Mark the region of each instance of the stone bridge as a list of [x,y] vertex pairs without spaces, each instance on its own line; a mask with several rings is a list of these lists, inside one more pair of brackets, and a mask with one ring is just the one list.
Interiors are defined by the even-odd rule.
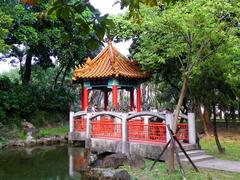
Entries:
[[[137,154],[143,157],[152,158],[156,158],[170,137],[167,127],[168,123],[171,127],[174,114],[168,113],[169,114],[154,112],[135,112],[123,113],[106,111],[89,113],[80,111],[81,112],[70,112],[69,130],[69,141],[85,141],[85,147],[90,149],[98,153],[109,152],[115,153],[119,152],[127,154]],[[177,136],[186,150],[196,149],[195,114],[190,112],[188,115],[180,115],[184,122],[185,123],[178,123],[179,130]],[[165,160],[166,154],[165,154],[161,160]]]

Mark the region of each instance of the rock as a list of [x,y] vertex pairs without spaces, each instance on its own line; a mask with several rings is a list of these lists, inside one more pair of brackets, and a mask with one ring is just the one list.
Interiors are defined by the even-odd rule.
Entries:
[[125,154],[117,153],[118,154],[114,154],[106,156],[102,161],[100,165],[100,167],[106,168],[110,167],[112,168],[116,168],[114,169],[118,168],[118,167],[128,163],[128,159],[126,155]]
[[87,158],[88,165],[93,165],[96,161],[98,158],[96,154],[89,154]]
[[68,134],[67,132],[64,136],[64,139],[67,140],[68,140]]
[[44,139],[42,138],[38,139],[36,141],[37,146],[38,145],[43,145],[44,143]]
[[24,119],[21,124],[23,128],[34,128],[33,124],[29,122],[28,122]]
[[144,160],[141,156],[135,154],[131,154],[133,155],[130,155],[129,160],[129,165],[134,168],[143,169],[144,169],[145,165],[145,161]]
[[32,141],[33,139],[33,137],[31,133],[29,132],[27,133],[26,142]]
[[131,178],[131,177],[127,171],[125,170],[120,170],[116,172],[115,171],[114,178],[114,179],[119,180],[130,180]]
[[25,146],[25,141],[21,140],[11,140],[13,141],[8,141],[10,142],[6,145],[9,147],[13,146],[17,146],[21,147]]
[[38,134],[39,130],[35,128],[26,128],[24,129],[23,129],[25,134],[28,134],[32,136],[36,136]]
[[116,169],[112,169],[106,168],[108,169],[98,168],[93,168],[90,173],[89,177],[86,177],[89,179],[94,178],[104,180],[130,180],[131,178],[131,177],[126,170]]
[[36,145],[36,140],[32,139],[33,140],[27,141],[26,140],[25,145],[28,147],[32,147]]
[[52,144],[59,144],[60,142],[60,137],[56,136],[54,137],[52,137]]
[[25,134],[28,134],[32,136],[36,136],[38,133],[38,129],[35,128],[32,123],[28,122],[25,120],[21,123],[22,127],[22,131],[23,130]]
[[44,144],[47,145],[52,145],[52,138],[43,138]]

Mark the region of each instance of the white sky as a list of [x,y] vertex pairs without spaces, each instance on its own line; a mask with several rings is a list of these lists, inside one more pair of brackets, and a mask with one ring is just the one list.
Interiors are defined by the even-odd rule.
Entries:
[[[99,9],[102,15],[106,14],[115,15],[120,14],[118,13],[124,12],[120,10],[120,5],[118,4],[113,5],[116,0],[90,0],[90,2],[95,8]],[[127,42],[114,44],[115,47],[124,55],[128,55],[129,53],[128,49],[131,43],[131,41],[129,41]],[[0,61],[0,73],[8,71],[12,68],[9,62],[4,62]]]

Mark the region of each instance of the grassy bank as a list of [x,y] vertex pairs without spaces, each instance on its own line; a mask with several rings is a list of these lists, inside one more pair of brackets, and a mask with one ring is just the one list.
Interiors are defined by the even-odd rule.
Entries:
[[240,129],[238,128],[226,130],[225,128],[221,128],[219,131],[219,139],[221,144],[224,149],[225,147],[225,154],[219,154],[218,151],[215,141],[214,136],[206,137],[201,138],[200,142],[202,149],[204,149],[205,150],[207,154],[213,155],[213,156],[218,158],[221,159],[231,160],[240,161]]
[[[67,127],[69,126],[65,125],[60,124],[62,125],[57,125],[49,127],[44,127],[38,128],[39,131],[37,135],[36,134],[36,138],[46,137],[57,136],[63,136],[67,133],[69,128]],[[26,139],[26,135],[21,129],[17,128],[8,128],[4,127],[6,128],[0,130],[1,131],[0,138],[0,144],[4,144],[8,142],[10,140],[15,140],[19,139],[24,140]]]
[[57,126],[59,127],[45,128],[40,128],[39,132],[39,136],[41,137],[56,136],[63,136],[67,133],[69,129],[68,126]]
[[[153,160],[146,159],[145,162],[145,169],[134,169],[129,166],[124,166],[120,168],[127,170],[134,178],[135,178],[139,180],[159,180],[178,179],[182,179],[180,172],[177,169],[174,174],[170,176],[167,172],[167,168],[166,163],[162,162],[158,162],[152,171],[149,171],[150,168],[153,162]],[[222,180],[230,179],[232,180],[236,180],[240,179],[240,173],[235,173],[219,171],[207,170],[200,169],[200,173],[195,172],[192,168],[188,167],[185,167],[185,171],[186,173],[187,179],[196,180],[209,180],[213,179]]]

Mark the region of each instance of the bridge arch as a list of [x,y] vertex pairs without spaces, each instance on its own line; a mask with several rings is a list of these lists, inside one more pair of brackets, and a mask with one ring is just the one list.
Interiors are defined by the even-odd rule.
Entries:
[[110,112],[107,111],[103,112],[95,112],[91,115],[89,119],[92,120],[100,116],[108,116],[117,118],[121,120],[122,120],[122,116],[119,114],[115,112]]
[[166,120],[166,116],[163,114],[156,113],[152,112],[136,112],[138,113],[133,113],[128,116],[127,116],[126,120],[127,118],[127,122],[129,120],[137,117],[148,116],[156,117],[161,119]]

